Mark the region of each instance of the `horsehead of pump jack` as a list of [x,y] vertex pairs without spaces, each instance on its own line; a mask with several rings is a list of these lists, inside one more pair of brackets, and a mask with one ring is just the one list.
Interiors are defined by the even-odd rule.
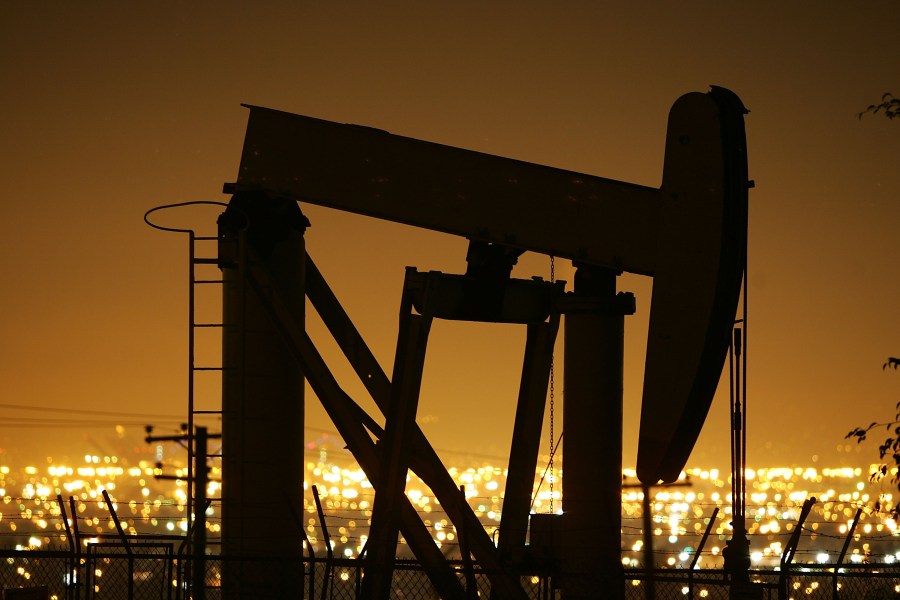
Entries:
[[687,461],[712,402],[730,342],[746,261],[748,177],[743,105],[737,95],[724,88],[712,87],[708,93],[691,92],[678,99],[670,110],[661,185],[658,189],[421,141],[362,126],[340,124],[251,105],[238,181],[225,187],[227,192],[253,191],[447,233],[478,241],[653,277],[637,467],[638,476],[645,484],[676,481]]

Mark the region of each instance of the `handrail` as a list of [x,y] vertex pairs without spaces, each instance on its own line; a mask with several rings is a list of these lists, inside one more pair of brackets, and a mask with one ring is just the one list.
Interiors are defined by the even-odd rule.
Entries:
[[162,205],[152,208],[144,214],[143,219],[146,224],[158,230],[182,233],[194,233],[194,229],[185,229],[169,227],[156,224],[149,220],[149,216],[153,213],[162,210],[187,206],[196,205],[213,205],[227,207],[227,203],[216,201],[189,201],[185,202]]

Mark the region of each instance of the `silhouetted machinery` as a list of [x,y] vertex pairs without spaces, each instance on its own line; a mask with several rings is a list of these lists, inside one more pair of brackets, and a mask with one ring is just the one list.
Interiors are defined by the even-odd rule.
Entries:
[[[443,599],[465,598],[467,593],[403,491],[409,468],[429,486],[457,529],[466,533],[468,550],[488,576],[494,598],[525,599],[517,571],[528,555],[526,541],[552,352],[561,314],[564,318],[565,365],[563,516],[539,521],[554,531],[551,536],[534,521],[531,539],[556,539],[543,555],[553,558],[565,599],[621,597],[622,357],[624,316],[634,312],[634,296],[616,291],[616,276],[624,271],[653,277],[637,469],[640,480],[650,485],[679,478],[711,404],[729,344],[745,266],[748,180],[742,103],[734,93],[714,86],[709,93],[691,93],[679,98],[670,111],[661,187],[656,189],[415,140],[365,127],[339,124],[252,106],[237,181],[225,187],[233,198],[220,219],[220,263],[225,273],[223,423],[223,555],[241,560],[226,560],[223,584],[227,598],[302,596],[302,534],[303,378],[307,379],[375,489],[363,582],[363,597],[388,599],[398,536],[401,532]],[[494,545],[415,421],[429,327],[433,318],[526,324],[527,337],[498,542]],[[303,234],[308,223],[297,201],[466,237],[470,242],[464,275],[406,270],[393,374],[385,374],[305,251]],[[342,390],[304,330],[304,298],[311,300],[384,416],[369,415]],[[571,259],[576,267],[573,290],[566,292],[563,283],[512,279],[511,268],[526,250]]]

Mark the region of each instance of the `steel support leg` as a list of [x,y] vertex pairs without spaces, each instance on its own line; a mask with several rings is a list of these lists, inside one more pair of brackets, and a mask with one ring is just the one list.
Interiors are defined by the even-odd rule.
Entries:
[[379,444],[379,479],[374,499],[364,577],[362,583],[362,599],[367,600],[389,600],[398,532],[397,509],[403,500],[410,459],[410,433],[414,428],[431,317],[411,314],[412,309],[405,283],[403,296],[390,402],[386,416],[384,434]]
[[616,273],[602,268],[579,266],[576,273],[574,292],[566,298],[565,309],[564,401],[563,422],[565,437],[563,455],[562,582],[564,600],[624,599],[624,584],[620,557],[621,531],[623,353],[624,315],[633,313],[633,296],[615,292]]
[[542,429],[553,350],[559,323],[558,317],[555,313],[547,323],[533,323],[528,325],[525,353],[508,468],[498,543],[501,555],[507,558],[516,553],[524,551]]
[[[267,293],[276,293],[287,298],[291,320],[302,329],[304,321],[304,231],[308,223],[294,201],[272,199],[256,194],[235,194],[219,221],[221,238],[220,253],[223,269],[223,442],[223,478],[227,481],[222,492],[223,596],[228,599],[301,597],[304,588],[302,532],[272,527],[272,523],[291,523],[302,509],[304,468],[304,376],[278,332],[278,326],[269,319],[261,296],[247,289],[244,275],[253,260],[259,260],[270,274]],[[239,238],[242,258],[234,257],[235,240]]]

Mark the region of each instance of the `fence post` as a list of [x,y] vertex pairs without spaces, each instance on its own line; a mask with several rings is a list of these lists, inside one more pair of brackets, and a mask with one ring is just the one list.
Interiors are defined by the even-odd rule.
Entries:
[[133,552],[116,513],[108,492],[105,489],[101,491],[114,522],[115,526],[125,548],[128,559],[128,600],[133,600],[134,596],[134,559]]
[[312,488],[313,495],[323,533],[323,537],[326,548],[326,558],[325,571],[323,577],[323,583],[321,595],[321,600],[326,600],[333,567],[333,551],[330,543],[330,539],[323,509],[321,504],[317,486],[313,485]]
[[308,591],[310,600],[315,599],[315,587],[314,583],[315,567],[315,554],[310,541],[306,533],[305,527],[301,517],[291,502],[290,498],[285,494],[285,501],[289,503],[291,514],[302,537],[302,542],[305,544],[309,554],[309,574]]
[[75,562],[75,600],[80,600],[81,595],[80,592],[82,584],[82,546],[80,531],[78,525],[77,509],[74,496],[70,496],[69,501],[72,517],[72,523],[76,549]]
[[361,596],[362,567],[367,548],[368,538],[367,538],[362,547],[357,557],[356,566],[355,593],[358,600]]
[[[78,556],[78,552],[75,540],[73,536],[71,525],[69,521],[64,501],[61,495],[57,493],[57,501],[59,505],[61,515],[72,560],[72,572],[67,573],[67,577],[71,577],[73,572],[77,573]],[[77,581],[67,582],[67,588],[77,588]]]
[[787,600],[787,573],[790,568],[800,538],[802,527],[812,507],[816,501],[816,497],[810,497],[805,500],[795,528],[783,552],[781,560],[781,569],[779,575],[779,582],[778,586],[779,600]]
[[862,512],[862,507],[860,506],[857,511],[847,535],[834,568],[832,584],[832,600],[838,600],[838,578],[839,570],[842,564],[849,546],[850,542],[854,536],[855,529],[860,519]]
[[[469,550],[468,539],[468,534],[464,521],[458,530],[460,550],[466,583],[466,597],[470,600],[477,600],[478,596],[477,583],[474,576],[474,570]],[[465,502],[465,485],[460,485],[459,490]],[[492,598],[494,594],[492,589]]]
[[719,507],[715,507],[703,536],[700,541],[690,564],[688,574],[688,578],[689,592],[688,596],[690,600],[694,599],[693,590],[693,576],[695,567],[699,559],[701,553],[715,524],[716,519],[719,511]]

